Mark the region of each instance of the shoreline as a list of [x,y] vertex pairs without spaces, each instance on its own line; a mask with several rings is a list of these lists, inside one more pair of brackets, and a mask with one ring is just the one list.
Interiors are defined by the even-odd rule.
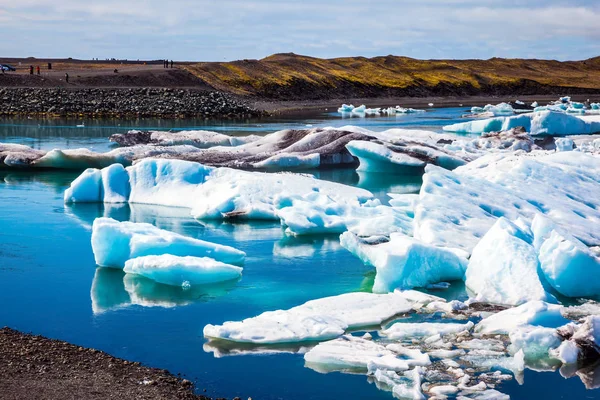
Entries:
[[174,375],[167,370],[143,366],[139,363],[117,358],[98,350],[82,347],[63,341],[21,332],[4,326],[0,331],[0,390],[3,399],[78,398],[89,400],[112,398],[132,398],[144,400],[165,399],[196,400],[213,400],[209,397],[194,393],[194,384],[190,381]]

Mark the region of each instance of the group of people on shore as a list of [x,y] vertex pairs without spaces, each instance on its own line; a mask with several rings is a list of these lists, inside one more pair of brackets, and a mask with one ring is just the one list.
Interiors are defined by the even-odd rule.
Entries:
[[163,60],[163,67],[165,68],[169,68],[169,64],[170,64],[170,68],[173,68],[173,62],[174,64],[173,60]]

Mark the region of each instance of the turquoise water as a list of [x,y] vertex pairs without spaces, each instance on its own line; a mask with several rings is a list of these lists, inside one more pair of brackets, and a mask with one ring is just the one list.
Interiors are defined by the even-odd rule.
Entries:
[[[370,290],[374,275],[372,270],[340,247],[337,237],[286,238],[277,223],[247,223],[239,224],[201,223],[191,218],[186,210],[149,206],[104,207],[97,204],[65,206],[62,199],[63,191],[78,174],[69,172],[40,172],[36,173],[0,171],[0,324],[103,350],[114,355],[183,374],[197,383],[199,390],[206,389],[206,395],[260,399],[392,399],[391,394],[379,390],[363,376],[334,373],[325,375],[306,368],[301,355],[289,353],[253,355],[236,355],[239,349],[209,349],[202,336],[203,326],[254,316],[266,310],[291,307],[312,299],[354,291]],[[248,253],[241,281],[188,291],[157,285],[145,279],[124,279],[123,272],[96,267],[90,245],[91,223],[98,216],[109,216],[117,219],[151,223],[159,227],[187,235],[236,247]],[[166,129],[198,128],[244,133],[264,133],[289,127],[364,124],[377,131],[400,125],[396,118],[378,118],[348,121],[326,115],[308,119],[201,125],[196,121],[135,121],[85,122],[86,128],[76,128],[59,121],[10,120],[0,122],[0,140],[34,145],[40,148],[63,147],[81,147],[108,148],[106,137],[113,133],[144,126]],[[517,399],[542,398],[554,399],[600,398],[598,391],[587,391],[578,378],[565,380],[557,373],[527,371],[523,387],[512,380],[498,389]],[[387,192],[415,192],[420,184],[418,177],[384,177],[380,175],[359,174],[352,170],[333,170],[317,173],[321,178],[359,186],[372,190],[383,198]],[[456,121],[463,109],[429,111],[426,116],[406,118],[407,126],[432,128],[442,121]],[[464,298],[464,290],[456,283],[449,297]]]

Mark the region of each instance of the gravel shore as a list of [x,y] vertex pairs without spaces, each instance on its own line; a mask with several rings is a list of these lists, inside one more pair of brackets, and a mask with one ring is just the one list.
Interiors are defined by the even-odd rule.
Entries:
[[194,394],[193,385],[190,381],[176,377],[165,370],[145,367],[136,362],[131,362],[113,357],[101,351],[81,347],[65,342],[23,333],[4,327],[0,332],[0,399],[34,399],[38,400],[49,399],[132,399],[165,400],[169,399],[200,400],[212,400],[207,397]]
[[266,114],[234,96],[216,91],[202,91],[190,89],[160,88],[83,88],[77,89],[47,88],[0,88],[0,115],[9,116],[20,115],[58,117],[75,117],[96,118],[113,117],[124,118],[133,117],[242,119],[262,116]]

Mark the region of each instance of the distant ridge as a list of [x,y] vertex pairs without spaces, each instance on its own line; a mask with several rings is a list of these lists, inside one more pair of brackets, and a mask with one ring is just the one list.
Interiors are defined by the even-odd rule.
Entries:
[[600,93],[600,57],[579,61],[562,62],[554,60],[492,58],[488,60],[421,60],[392,55],[369,58],[363,57],[353,57],[322,59],[282,52],[259,60],[242,60],[230,62],[205,62],[187,65],[186,69],[216,89],[242,95],[278,100],[296,100],[379,97],[426,96],[446,96],[554,94],[567,94]]

